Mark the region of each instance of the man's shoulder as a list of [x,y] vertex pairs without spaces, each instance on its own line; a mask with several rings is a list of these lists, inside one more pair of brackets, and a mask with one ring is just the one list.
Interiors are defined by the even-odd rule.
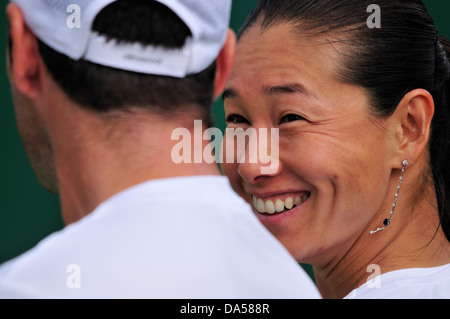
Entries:
[[[200,297],[204,296],[233,297],[233,292],[240,291],[246,296],[295,296],[299,284],[310,285],[308,280],[285,249],[260,223],[247,204],[238,197],[219,182],[208,179],[183,180],[176,182],[150,183],[126,192],[102,204],[90,215],[43,240],[35,248],[0,268],[0,297],[2,288],[8,287],[32,294],[34,287],[62,296],[84,293],[83,297],[99,294],[111,296],[136,295],[152,297]],[[190,190],[183,194],[176,191],[180,182]],[[82,289],[76,289],[77,278],[81,278]],[[151,189],[160,189],[156,197]]]
[[37,288],[51,286],[60,281],[64,284],[67,270],[71,263],[67,259],[69,247],[65,247],[64,242],[64,230],[52,234],[40,241],[36,246],[24,253],[0,265],[0,298],[32,298],[36,297],[40,298],[44,298],[48,297],[44,290]]

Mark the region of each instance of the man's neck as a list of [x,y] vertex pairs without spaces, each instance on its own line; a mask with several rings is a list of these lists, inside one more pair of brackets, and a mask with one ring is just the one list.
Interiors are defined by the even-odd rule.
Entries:
[[[53,136],[53,149],[59,185],[58,185],[63,217],[66,224],[76,222],[93,211],[100,204],[116,194],[128,188],[149,180],[180,176],[221,175],[216,163],[209,164],[203,161],[199,163],[183,163],[177,164],[172,158],[172,150],[177,141],[173,141],[171,137],[173,131],[177,128],[185,128],[193,134],[193,127],[194,119],[168,119],[158,115],[146,114],[129,119],[125,117],[113,119],[106,126],[103,119],[89,116],[68,122],[64,125],[59,125]],[[203,149],[207,146],[207,141],[202,141]]]

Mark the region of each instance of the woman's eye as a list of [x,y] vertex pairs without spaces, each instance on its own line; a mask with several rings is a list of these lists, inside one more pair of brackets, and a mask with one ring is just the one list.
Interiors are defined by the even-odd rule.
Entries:
[[233,115],[229,115],[226,119],[227,124],[249,124],[248,120],[241,116],[236,114],[231,114]]
[[283,116],[280,121],[280,124],[285,123],[291,122],[293,121],[304,120],[304,118],[298,115],[294,114],[289,114],[284,116]]

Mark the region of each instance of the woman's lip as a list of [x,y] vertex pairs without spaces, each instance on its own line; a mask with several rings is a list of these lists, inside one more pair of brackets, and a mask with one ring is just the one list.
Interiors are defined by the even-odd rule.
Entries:
[[288,190],[286,191],[266,192],[265,193],[251,192],[247,192],[250,196],[250,197],[254,196],[258,198],[260,198],[264,200],[275,199],[283,197],[294,196],[303,196],[307,194],[310,194],[312,192],[305,190]]
[[304,205],[308,203],[310,198],[307,199],[307,200],[296,206],[289,210],[286,210],[282,212],[273,214],[263,213],[258,212],[255,207],[251,205],[252,210],[255,214],[261,221],[266,223],[268,222],[272,223],[276,223],[296,214],[302,209]]
[[[307,192],[299,192],[301,193],[296,193],[292,196],[282,196],[278,195],[274,197],[267,197],[264,199],[258,198],[257,196],[253,195],[250,196],[250,204],[254,210],[259,214],[265,216],[265,215],[269,216],[280,215],[288,212],[301,205],[309,199],[311,193]],[[292,194],[291,192],[286,194]]]

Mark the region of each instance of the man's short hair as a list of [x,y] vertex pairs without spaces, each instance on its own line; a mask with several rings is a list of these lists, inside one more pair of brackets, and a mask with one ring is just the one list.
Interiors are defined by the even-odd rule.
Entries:
[[[57,52],[38,39],[40,53],[44,62],[52,77],[70,99],[82,106],[94,111],[102,113],[114,110],[126,110],[132,107],[145,107],[152,111],[161,113],[181,111],[188,106],[199,112],[204,120],[210,123],[211,119],[210,110],[213,101],[214,83],[216,67],[215,62],[205,70],[197,74],[187,76],[181,79],[165,76],[151,75],[121,70],[108,67],[82,60],[75,61],[64,55]],[[181,49],[191,34],[189,28],[178,16],[165,6],[156,1],[140,0],[119,0],[111,4],[102,10],[96,18],[93,25],[93,30],[108,38],[123,42],[139,43],[143,45],[155,45],[170,49]]]

